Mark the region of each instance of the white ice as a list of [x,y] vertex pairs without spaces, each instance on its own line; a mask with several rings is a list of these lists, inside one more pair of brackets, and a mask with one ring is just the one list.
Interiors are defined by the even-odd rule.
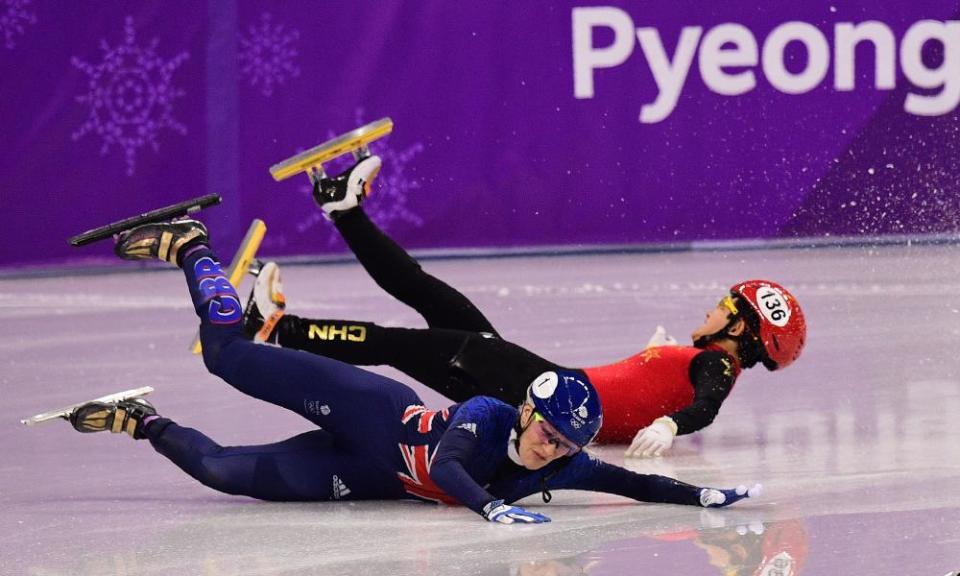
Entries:
[[[548,506],[533,496],[523,504],[552,517],[551,524],[531,526],[490,525],[462,508],[403,502],[276,504],[219,494],[196,483],[143,443],[107,434],[79,435],[61,421],[37,429],[19,426],[19,417],[133,386],[154,385],[153,402],[164,413],[227,444],[272,442],[310,427],[295,415],[243,396],[206,372],[201,361],[187,351],[197,326],[181,276],[176,270],[0,281],[0,317],[5,335],[0,342],[0,574],[66,575],[465,574],[753,574],[763,566],[792,574],[941,574],[960,569],[960,358],[960,257],[956,246],[900,247],[681,253],[430,261],[424,267],[468,294],[507,337],[554,361],[574,366],[607,363],[637,352],[659,323],[683,341],[732,282],[751,277],[773,278],[792,289],[804,306],[811,332],[802,359],[780,374],[754,368],[743,375],[713,426],[677,441],[668,457],[626,462],[632,470],[667,474],[694,483],[723,487],[763,482],[764,496],[720,510],[636,503],[613,496],[560,491]],[[381,292],[356,265],[284,266],[290,312],[308,316],[365,319],[391,325],[423,326],[417,315]],[[603,459],[623,465],[622,446],[595,449]],[[416,387],[431,407],[446,404],[437,394]],[[405,376],[384,368],[385,373],[409,383]]]

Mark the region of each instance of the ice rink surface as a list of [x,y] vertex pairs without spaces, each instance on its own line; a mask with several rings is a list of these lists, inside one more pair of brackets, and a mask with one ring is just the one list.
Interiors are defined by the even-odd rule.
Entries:
[[[744,373],[714,424],[701,433],[679,438],[668,457],[625,462],[631,470],[668,474],[693,483],[726,487],[756,481],[765,484],[764,497],[722,510],[638,503],[604,494],[558,492],[548,506],[531,496],[524,504],[553,518],[550,524],[530,526],[491,525],[465,509],[408,502],[272,504],[217,493],[193,481],[143,442],[112,434],[80,435],[62,421],[31,429],[18,424],[21,417],[122,389],[151,385],[159,413],[205,432],[223,445],[271,442],[309,429],[310,424],[283,410],[245,397],[206,372],[200,359],[187,351],[197,323],[180,273],[170,270],[86,276],[0,280],[0,391],[0,573],[4,575],[403,575],[478,574],[486,575],[653,574],[713,575],[848,574],[941,576],[960,567],[960,246],[901,247],[609,255],[430,261],[424,266],[471,297],[505,336],[550,359],[573,366],[606,364],[639,351],[659,322],[683,341],[733,281],[764,276],[789,286],[805,307],[810,332],[803,358],[780,374],[757,368]],[[382,293],[355,264],[283,267],[290,312],[306,316],[371,320],[390,325],[424,325],[417,315]],[[603,459],[623,465],[623,446],[595,449]],[[444,399],[414,384],[429,407],[443,407]],[[379,370],[410,384],[408,378],[384,368]]]

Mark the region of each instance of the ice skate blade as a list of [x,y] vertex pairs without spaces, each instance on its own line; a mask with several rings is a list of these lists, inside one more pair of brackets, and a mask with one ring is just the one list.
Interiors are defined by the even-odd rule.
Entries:
[[105,402],[107,403],[131,399],[144,396],[154,391],[154,387],[146,386],[111,394],[71,405],[60,409],[42,413],[21,420],[21,423],[28,426],[33,426],[55,420],[68,418],[71,413],[81,406],[90,402]]
[[393,124],[391,118],[387,117],[370,123],[354,130],[332,139],[274,165],[270,169],[271,174],[276,181],[280,181],[302,172],[307,172],[325,162],[355,151],[361,150],[368,144],[392,132]]
[[173,219],[190,215],[207,207],[221,203],[221,197],[217,194],[206,195],[144,213],[96,228],[70,238],[69,243],[74,246],[82,246],[100,240],[111,238],[113,235],[143,224],[169,221]]

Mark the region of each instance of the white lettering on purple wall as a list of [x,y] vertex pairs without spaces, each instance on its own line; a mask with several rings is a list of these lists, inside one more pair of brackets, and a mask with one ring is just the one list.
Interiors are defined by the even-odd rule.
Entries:
[[[878,90],[893,90],[896,85],[897,55],[904,78],[924,93],[907,92],[903,109],[913,115],[934,116],[950,113],[960,104],[960,21],[921,20],[910,26],[901,39],[898,55],[895,36],[889,26],[880,21],[842,22],[834,24],[832,43],[825,33],[810,23],[793,21],[780,24],[768,34],[759,50],[757,38],[749,28],[737,23],[722,23],[705,31],[701,26],[683,26],[672,55],[668,54],[658,28],[637,28],[627,11],[613,7],[581,7],[572,9],[574,96],[578,99],[596,98],[595,71],[616,68],[628,62],[638,43],[657,88],[657,95],[653,102],[641,105],[639,118],[641,123],[654,123],[666,120],[676,107],[696,56],[700,75],[709,91],[726,96],[742,95],[757,87],[757,65],[769,84],[780,92],[798,95],[811,91],[822,84],[833,61],[833,88],[838,91],[854,91],[857,66],[856,49],[862,43],[869,43],[873,50],[873,87]],[[807,55],[803,70],[789,70],[785,62],[785,53],[790,45],[801,45]],[[926,43],[936,43],[943,47],[943,60],[931,67],[921,56]],[[593,31],[601,27],[611,29],[614,40],[607,46],[593,46]]]

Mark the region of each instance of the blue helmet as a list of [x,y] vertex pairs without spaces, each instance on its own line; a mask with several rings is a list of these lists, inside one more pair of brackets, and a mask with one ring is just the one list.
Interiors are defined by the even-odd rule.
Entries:
[[566,370],[544,372],[531,383],[527,391],[527,400],[559,433],[582,448],[591,442],[600,430],[602,423],[602,408],[596,390],[583,373]]

